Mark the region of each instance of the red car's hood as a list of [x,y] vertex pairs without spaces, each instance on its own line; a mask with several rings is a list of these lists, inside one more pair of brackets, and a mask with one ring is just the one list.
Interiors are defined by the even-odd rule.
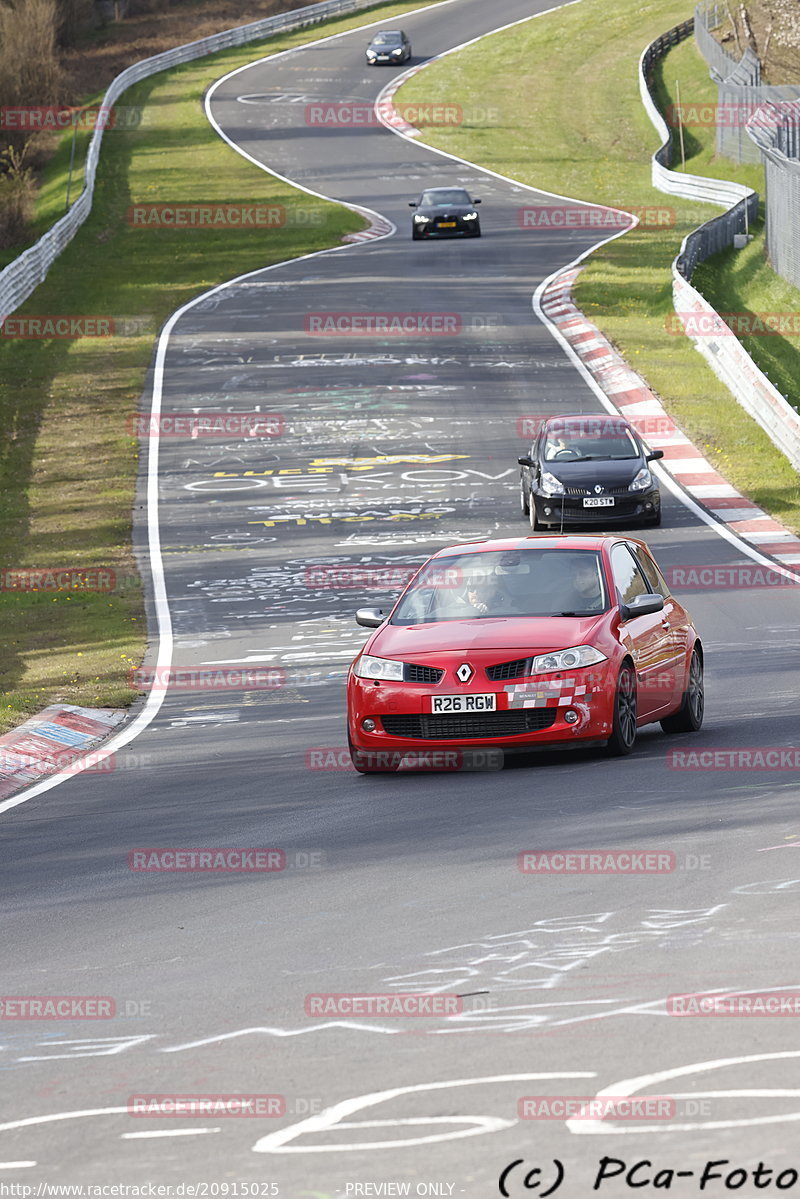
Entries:
[[439,653],[461,653],[471,650],[500,650],[525,651],[558,649],[586,643],[595,627],[610,615],[606,612],[588,617],[502,618],[481,618],[408,626],[388,625],[377,632],[367,651],[372,655],[401,659]]

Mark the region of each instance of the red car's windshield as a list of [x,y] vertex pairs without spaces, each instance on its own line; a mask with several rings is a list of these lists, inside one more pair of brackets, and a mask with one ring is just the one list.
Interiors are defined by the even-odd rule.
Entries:
[[542,617],[562,615],[592,615],[606,610],[608,603],[599,554],[595,551],[532,547],[519,550],[472,553],[436,558],[429,563],[413,582],[393,614],[391,623],[404,625],[488,617]]

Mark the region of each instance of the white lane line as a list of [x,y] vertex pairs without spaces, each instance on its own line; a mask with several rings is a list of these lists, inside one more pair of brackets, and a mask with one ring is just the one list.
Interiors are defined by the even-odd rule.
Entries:
[[[375,1121],[351,1122],[345,1119],[361,1110],[406,1095],[493,1083],[540,1080],[583,1079],[597,1077],[596,1072],[577,1072],[559,1071],[500,1075],[417,1084],[359,1096],[345,1100],[316,1115],[260,1138],[253,1147],[253,1153],[310,1153],[349,1152],[394,1147],[404,1148],[467,1137],[500,1130],[514,1126],[519,1120],[469,1114],[458,1118],[458,1122],[470,1126],[459,1131],[384,1142],[367,1141],[363,1143],[288,1146],[288,1142],[293,1141],[305,1133],[318,1132],[326,1133],[341,1126],[348,1129],[376,1127]],[[411,1122],[407,1117],[389,1121],[380,1121],[381,1126],[406,1126]],[[432,1117],[429,1123],[433,1125],[453,1118]]]
[[[574,1135],[630,1135],[634,1133],[660,1133],[742,1127],[800,1121],[800,1112],[795,1111],[771,1116],[748,1117],[740,1119],[679,1123],[668,1120],[660,1124],[638,1123],[635,1129],[629,1121],[625,1127],[616,1127],[607,1120],[579,1119],[567,1119],[566,1126]],[[800,1050],[785,1051],[709,1060],[623,1080],[599,1091],[596,1098],[627,1097],[640,1093],[644,1088],[709,1071],[758,1062],[784,1060],[800,1057]],[[779,1088],[773,1089],[756,1088],[731,1090],[719,1092],[727,1097],[745,1098],[754,1097],[787,1097],[787,1090]],[[703,1092],[698,1092],[696,1097],[702,1097]]]
[[221,1127],[212,1127],[210,1128],[199,1128],[156,1130],[126,1133],[121,1134],[120,1139],[145,1139],[199,1135],[217,1133],[221,1131]]
[[26,1168],[36,1166],[38,1162],[32,1161],[19,1161],[15,1162],[0,1162],[0,1169],[9,1169]]

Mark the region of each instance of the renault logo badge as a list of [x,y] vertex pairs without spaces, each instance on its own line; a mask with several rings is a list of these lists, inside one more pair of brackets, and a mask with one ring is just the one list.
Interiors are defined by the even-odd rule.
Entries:
[[598,484],[597,483],[594,487],[595,494],[599,495],[600,494],[602,493],[603,489],[602,485]]
[[474,672],[472,667],[466,663],[462,663],[456,671],[456,676],[459,681],[464,684],[468,683],[473,676]]

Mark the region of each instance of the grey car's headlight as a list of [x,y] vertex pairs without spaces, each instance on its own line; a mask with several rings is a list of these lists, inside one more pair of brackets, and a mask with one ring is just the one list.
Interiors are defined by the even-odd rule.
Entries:
[[541,488],[544,494],[549,496],[560,495],[564,495],[565,493],[563,484],[553,475],[549,472],[544,471],[541,476]]
[[652,486],[653,481],[651,472],[644,466],[637,474],[629,485],[629,490],[634,491],[639,491],[644,490]]
[[427,216],[420,214],[415,213],[413,217],[413,222],[417,224],[428,223],[432,219]]
[[360,678],[399,681],[403,681],[404,671],[404,662],[385,659],[362,654],[353,667],[354,674]]
[[606,656],[592,646],[583,645],[533,657],[531,665],[531,674],[566,671],[597,664],[606,660]]

